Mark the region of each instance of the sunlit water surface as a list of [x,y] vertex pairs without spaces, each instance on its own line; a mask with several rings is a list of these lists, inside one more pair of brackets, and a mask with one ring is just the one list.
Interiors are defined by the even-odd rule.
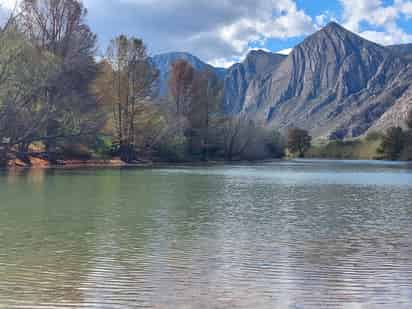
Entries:
[[0,308],[275,308],[412,308],[412,165],[401,163],[310,161],[297,161],[233,166],[161,168],[155,169],[101,169],[0,172]]

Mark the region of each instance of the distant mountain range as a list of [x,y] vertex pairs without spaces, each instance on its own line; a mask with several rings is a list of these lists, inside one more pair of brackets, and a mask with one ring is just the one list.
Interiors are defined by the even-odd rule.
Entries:
[[224,83],[224,106],[227,113],[245,113],[269,126],[282,130],[295,126],[309,130],[314,137],[321,138],[337,137],[342,138],[355,138],[376,130],[380,131],[394,125],[402,125],[408,111],[412,106],[412,44],[388,46],[382,46],[364,39],[335,23],[330,23],[324,28],[308,37],[287,56],[263,51],[251,51],[243,62],[234,65],[228,69],[215,68],[188,53],[174,53],[164,54],[153,57],[153,61],[160,72],[159,90],[161,95],[167,95],[167,81],[170,75],[170,65],[178,59],[184,59],[193,65],[196,70],[208,69],[214,72]]

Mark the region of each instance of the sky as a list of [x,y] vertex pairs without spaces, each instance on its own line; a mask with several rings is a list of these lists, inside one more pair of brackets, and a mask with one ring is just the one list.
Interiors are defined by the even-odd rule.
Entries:
[[[348,29],[372,41],[386,45],[412,42],[412,0],[82,0],[88,11],[87,20],[92,29],[98,35],[100,51],[104,51],[110,39],[121,33],[142,38],[148,47],[151,55],[173,51],[182,51],[189,52],[214,65],[226,67],[242,60],[251,49],[263,49],[275,52],[287,52],[306,37],[332,21],[338,22]],[[16,0],[0,0],[4,8],[12,8]]]

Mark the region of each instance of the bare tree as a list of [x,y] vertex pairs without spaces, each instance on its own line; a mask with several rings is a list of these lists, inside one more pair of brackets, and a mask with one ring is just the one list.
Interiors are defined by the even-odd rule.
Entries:
[[106,57],[106,61],[110,64],[111,68],[107,78],[108,86],[112,94],[112,111],[117,141],[122,159],[129,162],[137,159],[136,154],[135,140],[137,132],[138,119],[145,110],[144,105],[152,98],[154,91],[158,73],[151,63],[147,54],[147,50],[142,40],[134,37],[129,38],[121,34],[120,36],[111,41]]
[[179,60],[172,64],[172,70],[171,77],[169,81],[169,87],[171,95],[175,103],[178,116],[186,115],[188,111],[189,106],[193,96],[193,86],[195,78],[195,70],[187,61],[183,60]]
[[211,125],[221,113],[221,102],[222,86],[217,77],[214,73],[206,70],[202,72],[195,72],[193,84],[191,88],[190,98],[190,102],[187,115],[188,123],[187,133],[189,138],[190,148],[191,154],[200,154],[203,160],[208,160],[209,155],[209,151],[213,147],[210,142]]
[[412,108],[408,113],[406,121],[406,123],[409,129],[412,130]]
[[237,116],[228,116],[223,119],[222,124],[223,148],[225,160],[230,161],[234,160],[234,159],[243,157],[246,151],[251,145],[256,137],[256,124],[245,115],[239,115]]

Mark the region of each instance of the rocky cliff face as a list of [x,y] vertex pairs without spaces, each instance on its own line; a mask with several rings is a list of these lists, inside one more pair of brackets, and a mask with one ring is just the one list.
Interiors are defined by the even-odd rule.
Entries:
[[244,62],[233,65],[227,72],[224,81],[224,107],[227,112],[232,113],[238,113],[243,110],[246,93],[251,82],[256,79],[261,80],[268,74],[274,71],[286,57],[286,56],[278,54],[266,52],[262,50],[251,51],[246,58]]
[[412,82],[411,68],[407,59],[391,49],[370,42],[346,30],[334,22],[323,29],[309,37],[301,44],[296,47],[292,52],[272,73],[269,77],[254,80],[250,85],[247,91],[243,112],[252,113],[258,118],[281,130],[296,126],[307,129],[316,137],[357,137],[367,132],[399,99],[405,95]]

